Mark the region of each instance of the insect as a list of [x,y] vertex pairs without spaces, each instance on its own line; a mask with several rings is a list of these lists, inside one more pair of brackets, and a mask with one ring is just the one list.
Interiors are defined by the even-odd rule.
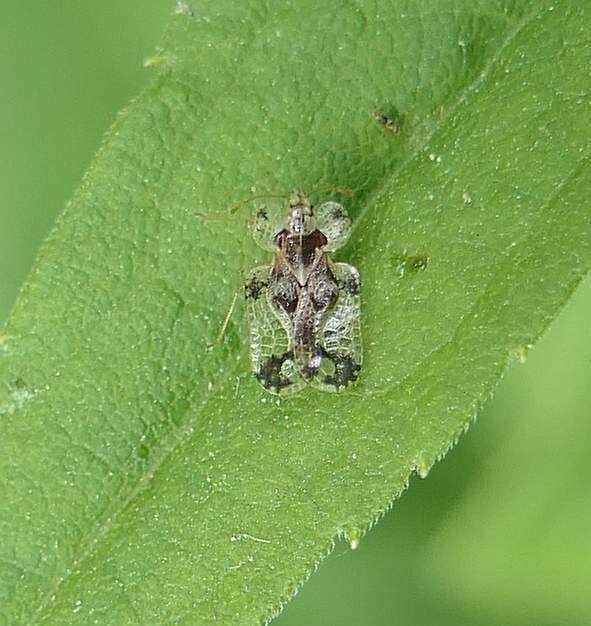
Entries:
[[292,393],[310,384],[324,391],[339,392],[358,378],[362,360],[360,325],[360,280],[358,270],[349,264],[334,262],[329,255],[344,245],[350,235],[351,223],[344,207],[332,200],[314,208],[307,195],[297,190],[289,196],[287,211],[279,211],[266,204],[259,204],[253,226],[253,234],[256,242],[264,249],[275,252],[272,265],[254,267],[244,286],[250,329],[252,370],[265,389],[276,394]]

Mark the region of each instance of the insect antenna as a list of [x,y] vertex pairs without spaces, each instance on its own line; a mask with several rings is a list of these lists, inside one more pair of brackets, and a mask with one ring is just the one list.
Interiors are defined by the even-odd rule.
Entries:
[[228,212],[216,213],[206,213],[198,211],[194,212],[195,217],[216,221],[225,221],[233,219],[236,212],[244,205],[254,200],[266,198],[271,198],[286,199],[288,194],[258,194],[256,195],[249,196],[241,200],[230,206]]
[[235,219],[235,215],[224,213],[209,213],[195,212],[194,215],[200,218],[213,221],[226,221]]
[[241,207],[250,202],[254,200],[261,199],[270,198],[283,199],[287,198],[287,194],[261,194],[247,197],[242,200],[237,202],[230,207],[230,213],[233,214],[237,212]]
[[[260,194],[249,196],[237,202],[230,207],[230,213],[233,214],[237,212],[242,206],[254,200],[271,198],[280,199],[285,199],[289,197],[289,194],[265,193],[264,194]],[[349,187],[333,185],[313,188],[309,193],[310,195],[312,194],[329,192],[338,193],[342,193],[350,197],[353,195],[353,190]]]
[[352,189],[348,187],[335,185],[329,186],[312,188],[309,193],[310,195],[320,193],[341,193],[348,196],[348,197],[352,197],[354,193]]

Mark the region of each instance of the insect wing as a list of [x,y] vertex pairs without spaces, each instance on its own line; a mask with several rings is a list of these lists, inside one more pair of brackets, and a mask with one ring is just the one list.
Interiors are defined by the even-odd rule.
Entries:
[[314,213],[317,228],[325,235],[328,241],[324,249],[328,252],[332,252],[342,247],[347,241],[350,235],[351,229],[351,222],[345,208],[341,205],[335,202],[329,201],[314,209]]
[[284,221],[283,210],[283,206],[276,202],[264,201],[258,201],[255,205],[255,210],[252,225],[252,234],[255,241],[262,248],[269,251],[276,251],[275,236],[282,230]]
[[271,268],[267,266],[261,266],[253,269],[245,285],[245,293],[250,330],[251,360],[252,368],[256,377],[265,389],[273,393],[284,394],[295,392],[305,386],[305,382],[301,377],[294,364],[293,353],[290,349],[290,337],[278,317],[268,298],[268,284]]
[[344,263],[333,263],[333,270],[339,286],[339,294],[336,302],[325,319],[318,340],[323,352],[323,365],[317,376],[311,380],[311,384],[322,390],[335,392],[340,391],[358,378],[362,362],[362,351],[360,321],[360,283],[359,274],[355,267]]

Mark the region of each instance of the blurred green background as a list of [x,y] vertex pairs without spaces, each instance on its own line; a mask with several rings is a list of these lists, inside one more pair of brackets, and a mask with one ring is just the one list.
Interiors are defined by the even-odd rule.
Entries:
[[[524,365],[513,367],[472,429],[442,463],[435,466],[427,480],[413,479],[410,489],[354,552],[341,543],[276,622],[280,626],[350,625],[457,626],[574,626],[591,624],[591,333],[589,329],[591,282],[588,278]],[[83,2],[57,2],[46,3],[4,2],[0,31],[0,120],[0,191],[0,320],[5,320],[44,237],[72,193],[96,151],[104,131],[130,97],[139,91],[149,76],[142,63],[153,52],[173,3],[163,0]]]

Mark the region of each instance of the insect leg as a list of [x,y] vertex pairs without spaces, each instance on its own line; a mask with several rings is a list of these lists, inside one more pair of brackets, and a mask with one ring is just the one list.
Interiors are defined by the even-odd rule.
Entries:
[[232,315],[237,301],[238,295],[242,289],[242,287],[238,287],[234,292],[229,309],[222,323],[219,331],[214,340],[207,344],[207,350],[210,350],[217,345],[222,342],[224,337],[227,326]]

